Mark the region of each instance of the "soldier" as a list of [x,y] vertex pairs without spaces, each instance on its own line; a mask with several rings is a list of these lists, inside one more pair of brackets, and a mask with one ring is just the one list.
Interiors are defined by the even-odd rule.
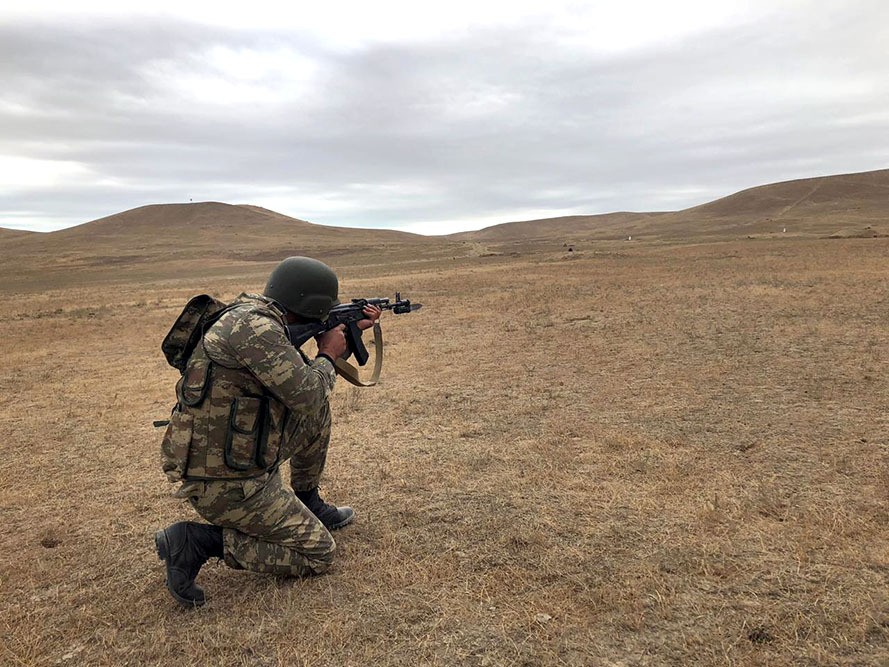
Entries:
[[[295,576],[324,573],[330,566],[336,546],[330,532],[348,524],[355,518],[352,508],[329,505],[319,495],[318,485],[326,459],[331,425],[328,398],[336,379],[334,360],[348,353],[342,325],[317,337],[318,354],[313,361],[290,344],[284,325],[325,319],[331,307],[338,304],[338,279],[324,263],[305,257],[289,257],[272,271],[263,295],[243,294],[203,333],[176,388],[178,401],[164,440],[165,472],[178,465],[183,482],[175,495],[186,499],[209,524],[182,521],[155,533],[156,550],[166,566],[166,586],[177,602],[189,608],[205,604],[204,592],[194,581],[202,565],[211,557],[223,558],[231,568]],[[380,308],[367,306],[358,328],[367,329],[381,316]],[[290,463],[290,488],[285,487],[278,466],[287,459]]]

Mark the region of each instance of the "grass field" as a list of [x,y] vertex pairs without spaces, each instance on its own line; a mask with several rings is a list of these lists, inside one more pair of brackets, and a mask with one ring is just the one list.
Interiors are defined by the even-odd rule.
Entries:
[[822,240],[788,238],[695,244],[591,242],[569,253],[556,245],[525,244],[514,255],[478,252],[444,259],[439,247],[421,262],[416,248],[383,264],[332,257],[345,296],[391,296],[396,289],[425,306],[418,314],[383,317],[387,356],[381,386],[360,391],[341,382],[333,395],[334,435],[323,491],[328,499],[357,508],[357,523],[336,534],[340,554],[332,574],[303,581],[253,575],[210,562],[199,575],[211,601],[201,610],[184,611],[169,597],[151,535],[160,527],[196,516],[173,495],[159,467],[159,433],[150,422],[168,415],[177,376],[160,355],[159,342],[187,298],[205,290],[226,299],[261,287],[273,261],[239,261],[228,273],[191,264],[186,274],[93,267],[90,280],[22,277],[0,305],[1,424],[6,434],[0,465],[0,663],[7,665],[849,665],[889,665],[889,377],[889,238]]

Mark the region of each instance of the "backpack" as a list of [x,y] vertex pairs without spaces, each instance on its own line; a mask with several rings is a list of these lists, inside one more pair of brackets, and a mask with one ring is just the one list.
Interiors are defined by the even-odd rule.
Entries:
[[230,306],[207,294],[201,294],[189,300],[165,337],[162,343],[161,348],[169,364],[183,373],[191,354],[205,332],[222,314]]

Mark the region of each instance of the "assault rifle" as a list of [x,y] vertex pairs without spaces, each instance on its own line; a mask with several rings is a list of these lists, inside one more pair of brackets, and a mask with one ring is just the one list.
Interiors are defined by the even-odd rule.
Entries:
[[396,292],[394,304],[387,298],[352,299],[350,303],[338,305],[330,309],[327,320],[321,321],[287,325],[287,330],[290,341],[295,347],[299,348],[310,339],[336,327],[341,324],[345,325],[345,335],[349,349],[354,355],[359,365],[364,366],[367,362],[369,354],[362,340],[362,332],[357,325],[360,320],[367,319],[362,310],[368,305],[378,306],[382,310],[390,310],[396,314],[409,313],[420,309],[423,304],[413,304],[407,299],[402,300],[400,294]]

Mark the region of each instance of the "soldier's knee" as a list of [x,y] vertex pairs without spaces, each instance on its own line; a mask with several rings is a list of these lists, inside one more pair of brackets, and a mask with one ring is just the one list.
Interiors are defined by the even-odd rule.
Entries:
[[329,570],[333,563],[336,550],[336,543],[331,537],[329,543],[323,548],[313,552],[310,558],[310,567],[315,574],[322,574]]

